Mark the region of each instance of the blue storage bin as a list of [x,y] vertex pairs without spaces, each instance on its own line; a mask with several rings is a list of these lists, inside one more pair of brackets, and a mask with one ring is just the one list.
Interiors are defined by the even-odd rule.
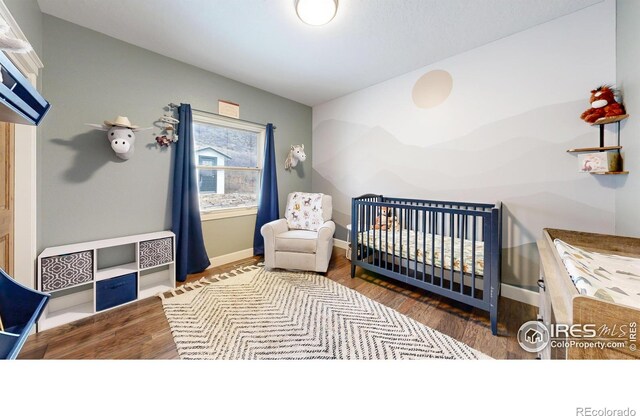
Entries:
[[129,274],[99,281],[96,282],[96,311],[100,311],[114,307],[137,299],[137,273],[131,273]]

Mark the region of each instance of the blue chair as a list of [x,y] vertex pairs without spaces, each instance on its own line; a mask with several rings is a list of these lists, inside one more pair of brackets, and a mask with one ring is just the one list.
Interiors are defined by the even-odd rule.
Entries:
[[50,298],[49,294],[44,293],[30,289],[20,284],[7,275],[1,268],[0,270],[0,318],[4,327],[4,331],[0,331],[0,359],[16,359],[30,332],[39,319]]

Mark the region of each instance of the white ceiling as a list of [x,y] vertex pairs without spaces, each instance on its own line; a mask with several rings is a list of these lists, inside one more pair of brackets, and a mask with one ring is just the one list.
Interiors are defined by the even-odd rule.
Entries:
[[294,8],[294,0],[37,0],[43,12],[155,52],[308,105],[318,104],[380,82],[592,5],[603,0],[340,0],[337,16],[327,26],[311,27],[298,20]]

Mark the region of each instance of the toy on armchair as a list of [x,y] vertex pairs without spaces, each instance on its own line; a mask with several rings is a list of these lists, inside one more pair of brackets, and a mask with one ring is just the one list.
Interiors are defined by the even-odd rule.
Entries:
[[380,213],[375,219],[374,229],[385,230],[390,229],[395,230],[399,230],[400,226],[398,219],[390,208],[384,206],[380,208]]
[[591,91],[591,97],[590,99],[591,107],[582,113],[581,119],[589,123],[593,123],[601,118],[618,116],[626,114],[623,104],[617,102],[616,97],[619,93],[619,92],[608,85],[603,85],[594,90]]

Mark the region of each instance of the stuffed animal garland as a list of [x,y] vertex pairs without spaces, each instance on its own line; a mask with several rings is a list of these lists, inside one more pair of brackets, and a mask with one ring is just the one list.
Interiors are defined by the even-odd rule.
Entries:
[[591,107],[582,113],[580,118],[589,123],[594,123],[600,118],[617,116],[626,114],[626,112],[623,105],[617,102],[616,97],[619,93],[619,92],[608,85],[603,85],[593,90],[592,89],[590,99]]

